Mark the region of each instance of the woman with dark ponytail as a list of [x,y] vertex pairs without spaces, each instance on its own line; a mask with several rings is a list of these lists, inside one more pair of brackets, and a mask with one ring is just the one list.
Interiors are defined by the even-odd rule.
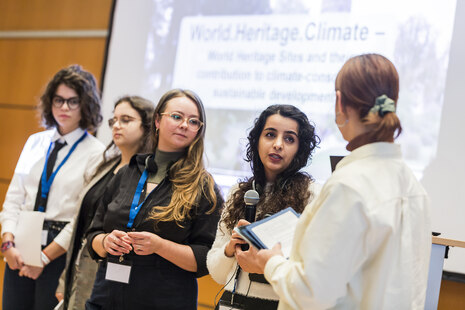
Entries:
[[335,171],[323,187],[320,194],[303,213],[296,228],[290,259],[286,260],[281,254],[279,244],[270,250],[261,250],[241,259],[249,264],[249,269],[264,273],[280,299],[280,309],[424,309],[431,245],[430,206],[427,194],[403,160],[399,145],[392,143],[402,130],[396,111],[399,87],[398,74],[393,64],[383,56],[375,54],[367,54],[351,58],[343,66],[336,78],[336,123],[344,139],[349,142],[347,148],[351,153],[339,162]]

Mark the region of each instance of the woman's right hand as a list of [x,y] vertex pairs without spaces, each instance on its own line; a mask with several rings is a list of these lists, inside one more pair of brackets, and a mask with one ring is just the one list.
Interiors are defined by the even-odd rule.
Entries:
[[55,295],[56,299],[57,297],[58,302],[62,302],[60,301],[64,299],[64,294],[61,292],[56,292]]
[[19,269],[24,266],[24,262],[20,253],[15,247],[11,247],[6,251],[3,254],[10,269],[15,270]]
[[[236,246],[242,244],[246,244],[247,242],[242,239],[238,233],[233,230],[231,238],[229,242],[226,246],[224,252],[227,257],[230,257],[234,256],[235,252]],[[241,219],[236,226],[237,227],[248,225],[251,223],[243,219]]]
[[119,256],[124,254],[128,254],[132,249],[131,243],[131,239],[125,231],[114,230],[103,238],[103,246],[104,250],[110,254],[115,256]]

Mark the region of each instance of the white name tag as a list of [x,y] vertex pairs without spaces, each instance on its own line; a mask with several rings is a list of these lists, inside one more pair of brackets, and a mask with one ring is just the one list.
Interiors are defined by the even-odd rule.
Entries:
[[128,284],[130,275],[131,267],[130,265],[125,265],[116,263],[108,262],[107,267],[105,279],[108,280],[124,283]]
[[47,244],[48,234],[48,230],[42,230],[41,244],[42,246],[46,246]]
[[237,308],[231,305],[224,305],[220,304],[219,306],[219,310],[242,310],[242,308]]
[[221,300],[219,303],[219,310],[242,310],[244,309],[237,305],[232,305],[229,303]]

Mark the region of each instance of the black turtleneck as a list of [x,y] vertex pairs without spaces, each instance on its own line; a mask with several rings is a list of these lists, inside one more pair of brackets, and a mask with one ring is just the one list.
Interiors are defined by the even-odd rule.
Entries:
[[171,165],[175,162],[181,158],[185,151],[177,152],[167,152],[156,149],[154,159],[153,159],[157,168],[156,173],[149,173],[147,181],[149,183],[159,184],[166,176]]

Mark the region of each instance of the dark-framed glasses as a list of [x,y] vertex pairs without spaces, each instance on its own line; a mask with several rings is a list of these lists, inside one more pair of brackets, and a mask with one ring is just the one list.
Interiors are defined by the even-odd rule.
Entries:
[[114,117],[108,120],[108,124],[110,128],[114,128],[113,127],[117,121],[121,127],[126,127],[124,126],[130,125],[128,124],[135,121],[139,121],[141,120],[127,115],[124,115],[119,118],[115,117]]
[[74,110],[79,108],[80,104],[80,100],[79,97],[73,97],[66,99],[60,96],[56,95],[52,98],[52,103],[54,107],[59,108],[61,108],[65,102],[68,106],[70,110]]
[[179,126],[180,125],[185,121],[186,121],[188,129],[192,131],[198,131],[203,126],[203,122],[201,121],[197,118],[193,118],[185,117],[181,114],[177,112],[166,112],[164,113],[160,113],[160,115],[164,116],[168,116],[171,121]]

